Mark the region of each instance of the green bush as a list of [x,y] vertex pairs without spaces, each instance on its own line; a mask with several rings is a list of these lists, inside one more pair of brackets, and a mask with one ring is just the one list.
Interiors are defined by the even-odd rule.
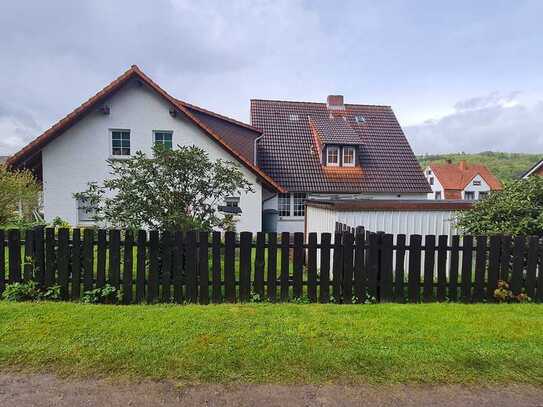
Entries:
[[123,295],[122,290],[116,288],[116,287],[106,284],[104,287],[98,288],[84,292],[81,298],[81,302],[92,304],[110,304],[121,303]]
[[18,302],[25,301],[35,301],[46,300],[55,301],[61,299],[61,287],[57,285],[45,289],[41,289],[36,281],[29,281],[27,282],[20,282],[8,284],[5,289],[2,295],[2,299],[9,301],[14,301]]

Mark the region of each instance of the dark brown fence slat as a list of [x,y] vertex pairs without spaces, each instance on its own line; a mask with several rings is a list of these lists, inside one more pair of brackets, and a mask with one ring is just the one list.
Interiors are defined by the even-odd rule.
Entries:
[[83,232],[83,290],[88,291],[92,290],[93,286],[94,264],[94,230],[86,228]]
[[44,237],[44,228],[41,226],[34,228],[35,248],[34,275],[37,281],[40,286],[44,285],[45,256]]
[[119,288],[120,278],[120,230],[114,229],[109,231],[109,284],[114,287]]
[[124,246],[124,260],[122,280],[123,280],[123,300],[124,304],[129,304],[132,302],[133,278],[133,252],[134,240],[133,233],[130,229],[125,231]]
[[322,233],[321,236],[320,263],[319,302],[324,303],[328,303],[330,299],[330,263],[331,255],[330,257],[331,243],[331,233]]
[[235,232],[225,232],[225,239],[224,262],[225,286],[225,296],[227,301],[232,303],[236,301],[236,297],[235,274],[234,265],[236,236]]
[[200,232],[199,237],[199,260],[198,264],[199,268],[199,303],[203,305],[209,304],[209,232]]
[[307,282],[307,293],[308,297],[311,302],[317,302],[317,237],[317,233],[309,233],[308,238],[308,249]]
[[488,274],[486,286],[486,295],[487,301],[494,301],[494,292],[497,287],[498,282],[500,273],[500,257],[502,237],[498,235],[492,235],[489,240],[489,257]]
[[449,274],[449,285],[448,296],[450,301],[456,301],[458,297],[458,287],[459,265],[460,237],[458,235],[452,236],[451,247],[450,263]]
[[256,244],[254,266],[254,284],[253,289],[255,294],[259,296],[260,300],[264,298],[264,278],[265,256],[265,234],[262,232],[258,232],[256,238]]
[[508,282],[510,277],[511,260],[512,248],[512,236],[502,236],[501,248],[500,267],[500,279]]
[[475,274],[475,285],[473,293],[473,301],[478,302],[482,301],[485,296],[485,290],[484,292],[485,282],[486,265],[487,257],[487,236],[478,236],[476,239],[477,244],[476,251]]
[[277,271],[277,233],[273,232],[274,233],[268,233],[267,240],[268,238],[268,248],[267,281],[267,292],[268,298],[270,302],[275,302],[276,298]]
[[380,300],[383,301],[389,302],[393,300],[393,234],[385,234],[381,236],[381,247],[380,254],[381,258],[380,263],[380,291]]
[[[173,286],[174,298],[175,302],[179,304],[183,302],[183,284],[184,262],[184,234],[180,231],[176,231],[174,235],[173,250],[172,257],[173,265],[172,263],[173,281]],[[220,234],[219,239],[220,241]]]
[[523,269],[525,262],[525,236],[516,236],[514,240],[513,259],[511,281],[510,288],[514,296],[520,294],[522,288],[523,274]]
[[437,272],[437,300],[441,302],[446,300],[447,274],[447,255],[448,235],[440,235],[438,238],[438,249]]
[[370,233],[368,241],[369,247],[367,258],[367,263],[368,283],[367,292],[369,296],[378,300],[379,297],[378,292],[379,268],[379,250],[381,235],[374,233]]
[[198,236],[196,231],[189,231],[186,236],[186,267],[185,271],[186,275],[186,299],[195,305],[198,301],[198,285],[197,276],[198,278],[197,259],[198,254],[197,241]]
[[239,276],[240,280],[239,287],[239,293],[240,301],[244,302],[248,301],[250,292],[250,285],[251,263],[251,254],[252,232],[240,232],[240,245],[239,268]]
[[77,228],[72,230],[72,237],[71,260],[72,269],[71,280],[71,299],[79,299],[81,292],[81,250],[81,232],[79,228]]
[[56,280],[55,275],[56,268],[55,251],[55,228],[45,228],[45,262],[44,285],[46,287],[50,287],[54,285]]
[[472,291],[472,283],[473,249],[473,236],[463,236],[462,249],[462,258],[461,281],[461,296],[463,301],[467,302],[471,301]]
[[394,295],[396,302],[405,302],[405,261],[406,241],[406,237],[403,233],[396,236],[396,253],[395,266],[394,289]]
[[539,244],[539,248],[538,255],[539,253],[538,269],[537,284],[536,291],[535,300],[540,303],[543,302],[543,244]]
[[67,299],[69,290],[69,230],[66,228],[61,228],[58,232],[58,249],[57,256],[58,278],[58,282],[60,286],[60,293],[61,299]]
[[223,298],[222,291],[221,266],[221,233],[215,230],[212,235],[212,299],[213,303],[221,303]]
[[422,239],[421,235],[411,235],[409,244],[410,248],[409,253],[409,260],[408,283],[408,297],[410,302],[420,302],[420,289],[421,267],[421,247]]
[[537,267],[539,247],[538,237],[534,236],[530,236],[528,240],[527,262],[526,273],[526,293],[530,298],[535,299],[536,287]]
[[96,286],[99,288],[104,286],[106,281],[106,268],[107,246],[107,234],[106,230],[100,229],[97,233],[97,263]]
[[5,234],[4,230],[0,229],[0,295],[2,294],[5,289],[6,279],[6,272],[5,267],[6,263],[5,248],[6,247],[5,240]]
[[354,238],[353,234],[348,232],[344,232],[342,236],[343,250],[343,268],[342,289],[342,293],[343,303],[348,304],[352,303],[353,292],[352,288],[353,276],[353,262]]
[[434,235],[427,235],[424,242],[425,246],[424,253],[424,270],[423,293],[423,298],[425,302],[431,302],[434,298],[433,288],[434,282],[435,253],[436,248],[435,246],[436,240]]
[[144,230],[138,230],[137,239],[137,255],[136,288],[136,302],[138,303],[142,302],[145,298],[145,289],[146,267],[146,262],[147,256],[146,252],[147,240],[147,232]]
[[172,235],[170,231],[165,231],[162,233],[161,244],[161,254],[160,252],[161,260],[160,270],[161,294],[161,301],[165,303],[171,302],[172,297],[171,292],[172,264]]
[[341,303],[342,296],[341,291],[341,284],[343,271],[342,248],[342,233],[339,232],[334,234],[333,255],[332,285],[332,294],[336,303]]
[[25,235],[25,249],[23,261],[23,281],[29,281],[34,279],[34,262],[33,264],[34,258],[34,231],[31,229],[27,229]]
[[149,270],[148,274],[147,295],[147,303],[154,303],[157,299],[159,290],[158,285],[159,263],[159,250],[160,252],[159,232],[155,230],[149,232]]
[[[360,228],[356,235],[355,240],[355,259],[354,280],[355,294],[357,303],[364,303],[366,299],[367,278],[365,254],[365,232],[363,228]],[[322,277],[322,270],[321,275]]]
[[289,248],[290,236],[289,232],[283,232],[281,235],[281,260],[280,283],[280,295],[281,301],[288,301],[289,297],[289,269],[290,265],[289,256]]
[[295,233],[294,236],[293,264],[293,297],[298,298],[302,297],[303,274],[304,260],[304,233]]

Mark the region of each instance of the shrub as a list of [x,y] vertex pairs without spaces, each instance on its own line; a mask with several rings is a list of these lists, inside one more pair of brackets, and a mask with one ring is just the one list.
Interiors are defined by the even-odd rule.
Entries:
[[55,301],[61,299],[61,287],[57,285],[44,289],[40,288],[37,282],[33,281],[29,281],[27,282],[19,282],[6,285],[5,290],[2,295],[3,300],[20,302],[23,301],[35,301],[44,300]]
[[121,302],[123,295],[122,290],[116,288],[116,287],[106,284],[104,287],[98,288],[84,292],[81,298],[82,302],[90,304],[112,304]]
[[497,288],[494,292],[494,297],[498,303],[517,302],[522,303],[531,302],[531,298],[527,294],[523,292],[517,295],[513,295],[512,291],[509,288],[509,284],[505,281],[499,279]]

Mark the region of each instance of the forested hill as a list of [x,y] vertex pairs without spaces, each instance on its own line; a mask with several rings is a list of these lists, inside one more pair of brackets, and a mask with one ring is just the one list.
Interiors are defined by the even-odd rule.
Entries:
[[486,165],[502,182],[518,178],[526,171],[538,161],[543,158],[543,154],[508,153],[492,152],[480,152],[482,153],[467,154],[461,153],[417,156],[422,168],[424,168],[428,163],[437,161],[444,162],[451,159],[453,163],[458,163],[461,159],[469,163],[478,163]]

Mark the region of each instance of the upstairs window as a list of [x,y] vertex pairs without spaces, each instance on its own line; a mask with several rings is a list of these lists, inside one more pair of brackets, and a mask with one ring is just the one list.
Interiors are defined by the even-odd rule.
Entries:
[[355,120],[357,124],[361,124],[365,122],[366,120],[364,116],[360,115],[356,115],[355,118]]
[[278,206],[279,216],[283,217],[284,216],[290,216],[291,212],[290,203],[290,194],[288,193],[280,193],[278,199]]
[[481,186],[481,180],[474,180],[473,183],[474,186]]
[[441,191],[436,191],[435,194],[435,199],[438,200],[442,199],[441,195]]
[[113,156],[130,156],[130,130],[111,130],[111,145],[112,147],[111,152]]
[[479,198],[480,200],[484,199],[488,196],[488,192],[479,192]]
[[239,207],[239,203],[240,199],[239,197],[228,197],[225,199],[225,203],[227,207]]
[[339,166],[339,147],[327,147],[326,162],[327,166]]
[[434,177],[430,177],[429,179],[429,183],[430,185],[434,185]]
[[351,167],[355,165],[355,149],[352,147],[344,147],[343,150],[343,166]]
[[173,144],[172,140],[173,136],[173,132],[171,131],[154,131],[154,141],[155,145],[159,145],[157,144],[163,145],[165,149],[172,149]]
[[475,192],[473,191],[465,191],[464,195],[464,199],[467,200],[475,200]]

